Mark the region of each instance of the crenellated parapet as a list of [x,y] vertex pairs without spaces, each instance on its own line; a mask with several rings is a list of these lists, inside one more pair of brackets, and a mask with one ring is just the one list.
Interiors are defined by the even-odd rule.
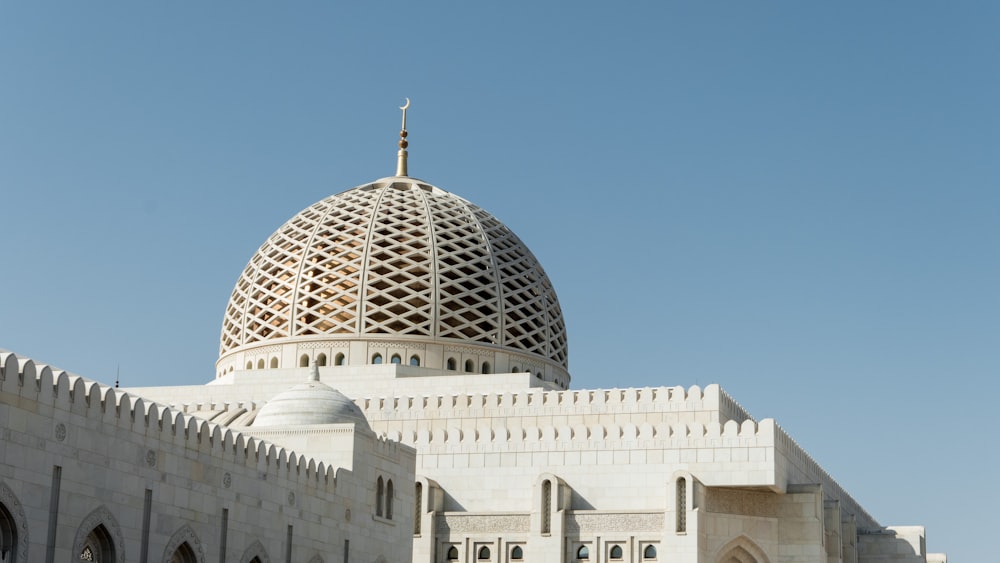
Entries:
[[401,450],[400,447],[400,442],[392,440],[386,436],[379,436],[374,443],[377,453],[386,456],[397,456]]
[[467,451],[577,450],[599,446],[609,450],[638,448],[655,449],[757,447],[774,447],[775,425],[771,418],[758,422],[746,420],[741,423],[731,420],[724,423],[624,424],[589,424],[552,426],[512,425],[505,427],[483,426],[469,431],[457,427],[408,430],[389,430],[388,439],[416,446],[422,451],[431,453],[451,452]]
[[753,420],[749,414],[715,383],[703,389],[696,385],[686,389],[680,386],[670,387],[549,391],[537,388],[517,392],[441,395],[414,397],[364,398],[356,401],[370,422],[385,420],[415,420],[432,419],[443,420],[495,418],[500,417],[624,415],[658,413],[692,414],[701,413],[704,422],[715,421],[719,422]]
[[[163,444],[173,444],[195,452],[245,466],[247,470],[296,482],[304,486],[335,490],[337,468],[271,443],[130,394],[9,352],[0,351],[0,397],[7,396],[0,402],[22,405],[27,401],[35,403],[36,412],[53,415],[54,420],[65,419],[65,423],[57,422],[53,431],[58,439],[66,435],[66,423],[91,427],[110,425],[122,430],[135,433]],[[395,446],[382,440],[378,446],[388,452]]]

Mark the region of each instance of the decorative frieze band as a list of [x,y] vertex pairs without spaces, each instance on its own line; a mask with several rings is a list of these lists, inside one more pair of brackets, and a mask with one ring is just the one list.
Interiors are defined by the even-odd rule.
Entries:
[[459,515],[450,514],[439,516],[436,523],[436,530],[438,534],[499,533],[527,533],[529,529],[529,514],[523,514]]
[[281,346],[273,345],[271,346],[265,346],[249,348],[247,351],[247,354],[253,356],[264,354],[269,354],[276,353],[280,352]]
[[482,354],[485,350],[463,346],[447,345],[443,347],[445,352],[449,352],[461,354],[477,355]]
[[663,512],[653,513],[592,513],[568,512],[566,518],[565,525],[566,533],[577,534],[598,534],[608,532],[659,532],[663,530],[665,520]]
[[715,513],[734,514],[761,517],[778,517],[780,497],[772,493],[716,489],[710,489],[706,497],[706,511]]
[[317,342],[303,342],[298,344],[298,349],[302,350],[324,348],[322,349],[331,348],[349,348],[349,342],[345,341],[319,341]]
[[392,348],[401,348],[409,350],[426,350],[426,345],[419,342],[408,342],[386,341],[385,342],[379,341],[371,341],[368,346]]

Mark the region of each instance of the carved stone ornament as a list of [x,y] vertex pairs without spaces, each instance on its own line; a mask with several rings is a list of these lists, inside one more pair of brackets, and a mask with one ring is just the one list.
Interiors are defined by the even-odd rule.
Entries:
[[67,435],[67,429],[65,423],[59,423],[55,425],[54,434],[57,441],[62,442],[64,441]]
[[711,490],[706,497],[705,508],[707,512],[730,514],[736,514],[757,517],[778,517],[780,508],[780,499],[775,494],[747,491]]
[[391,348],[413,350],[424,350],[427,348],[424,344],[416,342],[403,342],[387,341],[385,342],[380,342],[379,345],[387,348]]
[[222,483],[225,488],[230,488],[232,483],[232,477],[230,473],[229,472],[225,472],[222,477]]
[[298,344],[298,349],[302,349],[333,348],[349,348],[349,342],[336,342],[324,341],[322,342],[304,342]]
[[597,534],[605,532],[661,532],[664,526],[664,513],[568,513],[565,524],[567,533],[582,534]]
[[146,451],[145,460],[148,466],[155,467],[157,462],[157,454],[155,450],[150,449]]
[[437,531],[444,534],[451,533],[528,533],[530,526],[529,514],[501,514],[499,515],[448,515],[437,520]]

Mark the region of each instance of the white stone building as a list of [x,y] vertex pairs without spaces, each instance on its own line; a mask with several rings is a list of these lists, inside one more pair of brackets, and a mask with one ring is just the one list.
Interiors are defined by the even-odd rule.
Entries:
[[653,561],[731,563],[944,562],[946,557],[925,552],[923,528],[882,526],[771,419],[756,420],[718,386],[571,390],[566,330],[554,287],[528,248],[499,220],[466,200],[407,175],[405,122],[396,174],[324,199],[296,215],[267,239],[240,275],[225,313],[215,380],[199,386],[110,389],[6,353],[0,356],[0,419],[5,433],[0,458],[0,540],[7,557],[20,561],[79,561],[88,552],[99,561],[347,561],[616,563]]
[[[393,497],[397,513],[408,515],[413,509],[414,449],[378,437],[369,427],[330,407],[324,420],[279,420],[307,425],[262,427],[256,438],[221,424],[206,421],[7,352],[0,352],[0,424],[4,430],[0,454],[0,561],[26,563],[59,561],[204,563],[211,561],[263,563],[293,560],[314,563],[337,561],[401,561],[409,557],[412,534],[408,524],[392,520],[393,504],[383,498],[379,511],[390,510],[388,517],[374,518],[377,483],[404,484]],[[321,444],[314,455],[302,455],[275,443],[297,446],[303,429]],[[312,404],[322,404],[324,388],[308,383],[321,397],[308,397]],[[267,422],[267,409],[261,409],[262,422]],[[282,408],[280,396],[272,404]]]

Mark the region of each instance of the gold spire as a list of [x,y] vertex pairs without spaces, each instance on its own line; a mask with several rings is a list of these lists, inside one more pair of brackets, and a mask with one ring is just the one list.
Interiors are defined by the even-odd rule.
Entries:
[[408,145],[406,138],[408,134],[406,128],[406,112],[410,105],[410,101],[407,97],[405,105],[400,107],[402,111],[402,127],[400,133],[400,139],[398,144],[400,148],[397,154],[397,165],[396,176],[400,177],[404,177],[408,176],[407,165],[407,153],[406,149]]

